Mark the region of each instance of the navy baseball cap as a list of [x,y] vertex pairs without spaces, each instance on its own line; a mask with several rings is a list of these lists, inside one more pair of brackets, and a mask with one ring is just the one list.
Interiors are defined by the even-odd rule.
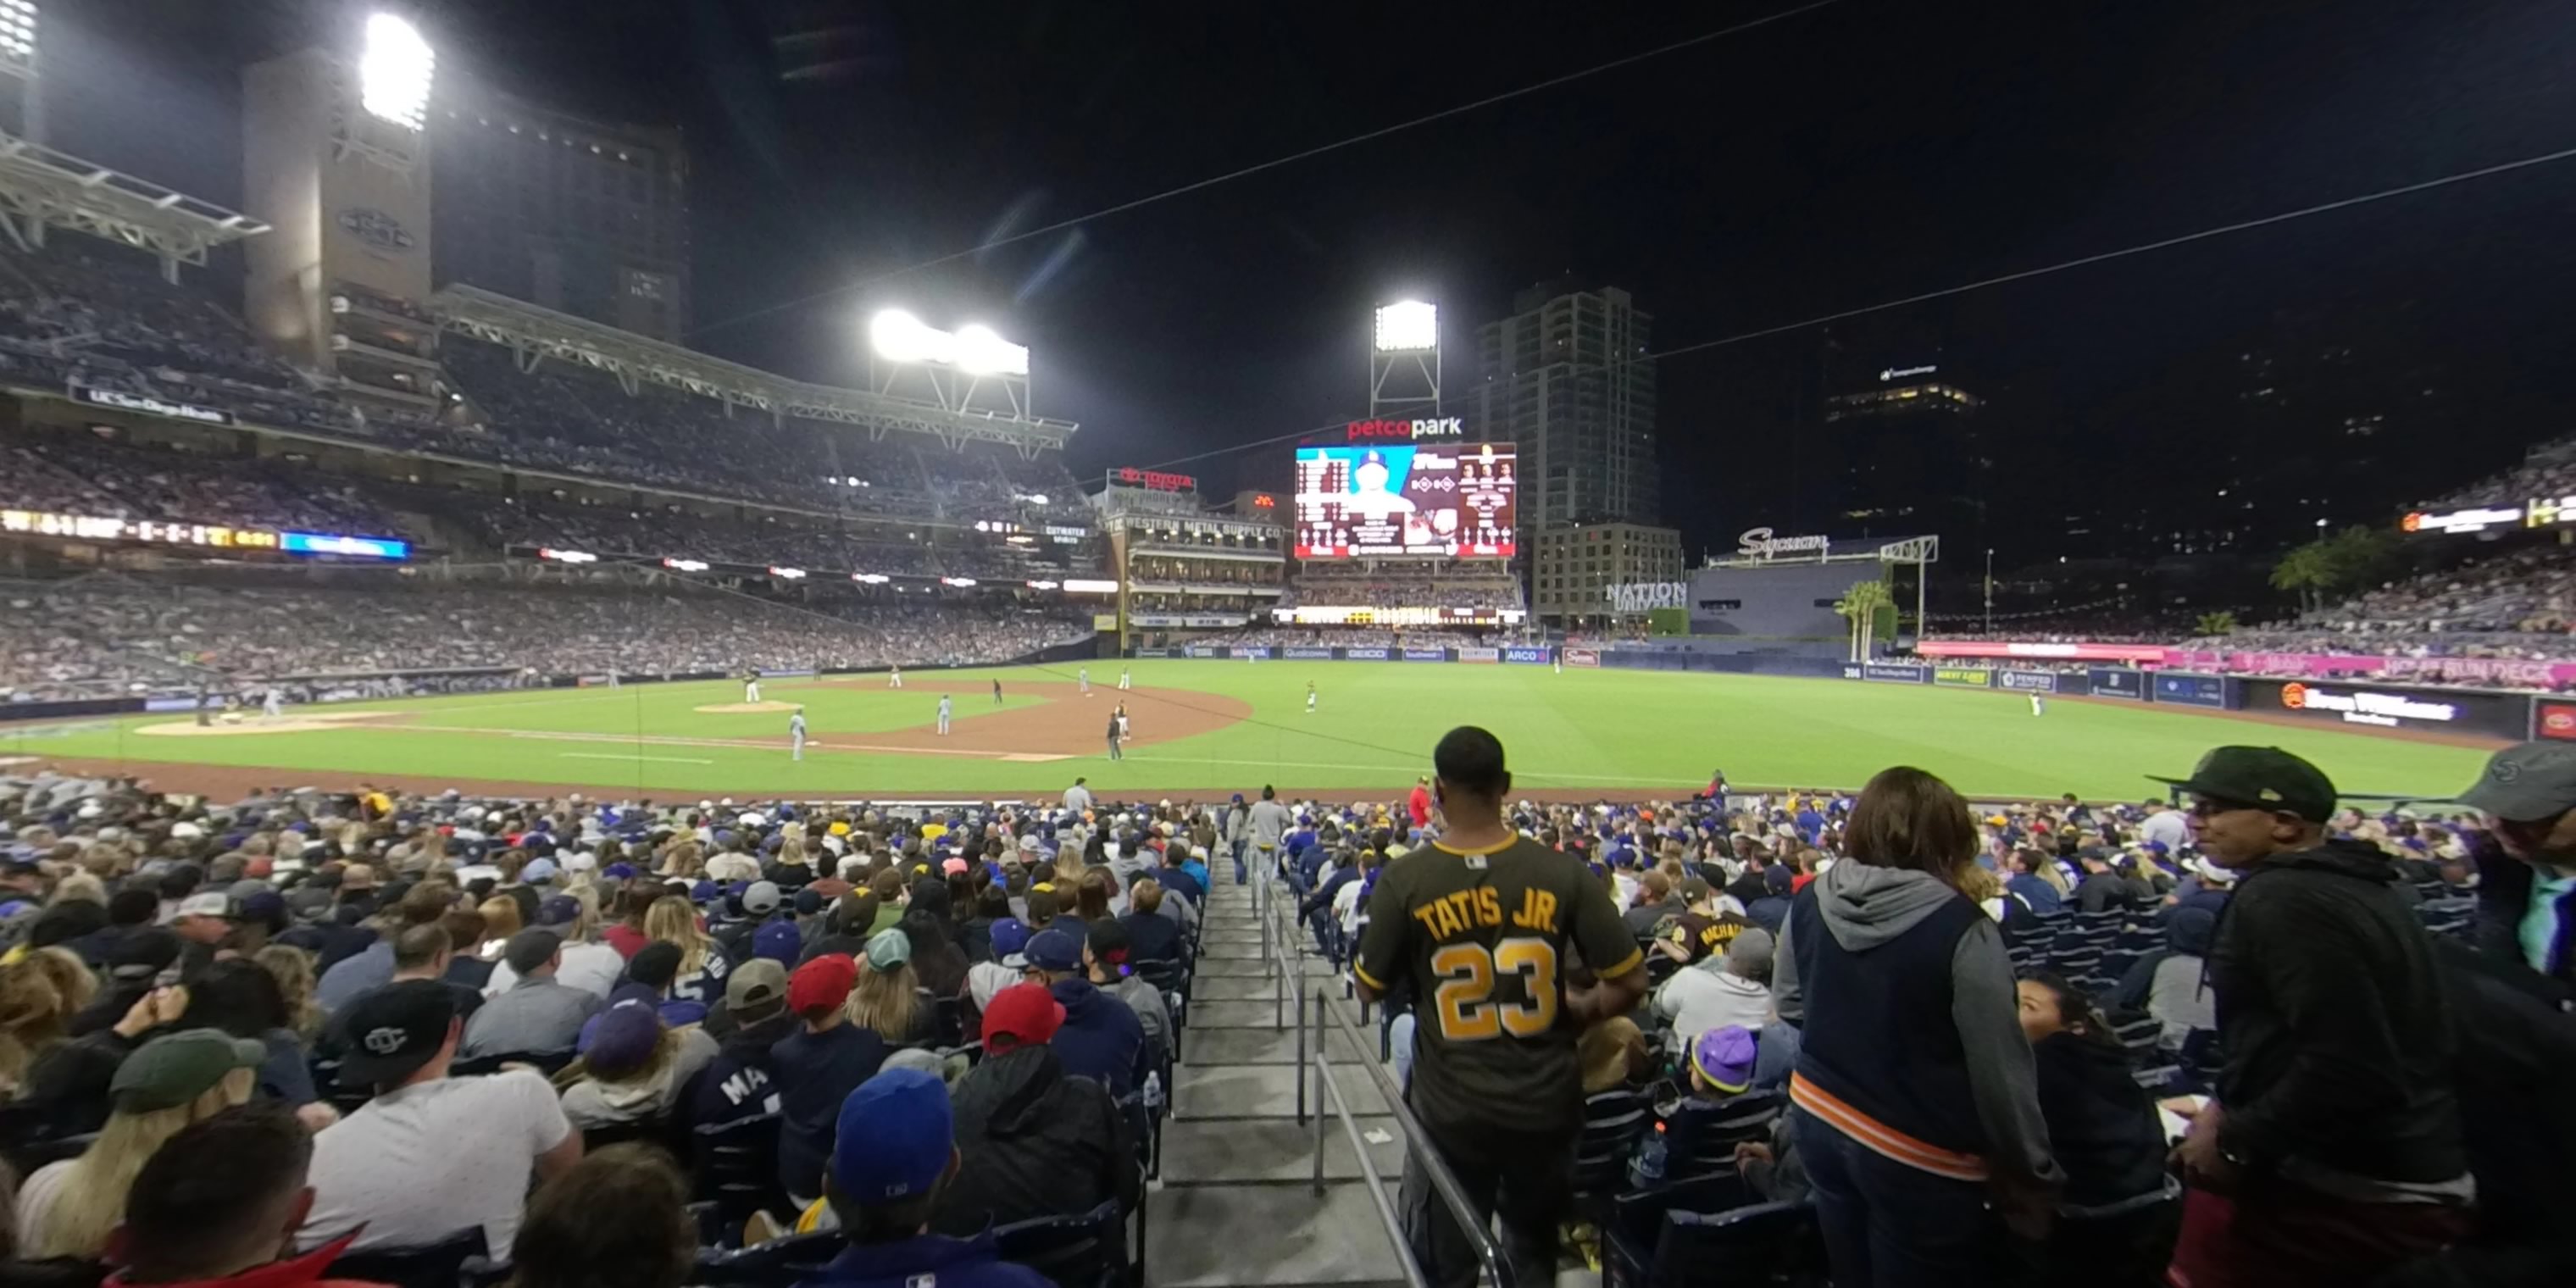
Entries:
[[882,1206],[927,1193],[945,1171],[953,1155],[953,1121],[949,1093],[939,1077],[914,1069],[886,1068],[849,1093],[837,1116],[837,1137],[831,1161],[831,1182],[840,1196],[862,1207]]
[[1027,965],[1040,970],[1055,973],[1075,971],[1081,969],[1081,942],[1064,930],[1049,929],[1028,940],[1023,952]]

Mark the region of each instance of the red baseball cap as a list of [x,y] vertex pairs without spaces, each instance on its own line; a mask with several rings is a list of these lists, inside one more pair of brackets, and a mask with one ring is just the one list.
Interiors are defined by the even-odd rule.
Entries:
[[820,956],[798,967],[791,976],[788,989],[788,1005],[790,1010],[800,1015],[839,1007],[845,1003],[854,988],[858,972],[856,960],[851,955],[834,953]]
[[1065,1017],[1065,1009],[1044,985],[1026,981],[1000,990],[983,1012],[982,1037],[990,1051],[997,1036],[1010,1038],[1012,1046],[1047,1044],[1059,1029]]

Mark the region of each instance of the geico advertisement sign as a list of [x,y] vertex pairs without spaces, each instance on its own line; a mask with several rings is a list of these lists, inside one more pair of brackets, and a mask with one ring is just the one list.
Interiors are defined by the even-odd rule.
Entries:
[[2282,686],[2279,696],[2283,708],[2336,714],[2343,722],[2396,728],[2410,721],[2450,723],[2459,719],[2459,708],[2453,704],[2425,700],[2398,694],[2359,690],[2337,690],[2296,682]]

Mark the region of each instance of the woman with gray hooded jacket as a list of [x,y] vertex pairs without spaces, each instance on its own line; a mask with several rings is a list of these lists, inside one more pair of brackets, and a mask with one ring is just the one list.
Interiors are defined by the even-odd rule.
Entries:
[[2052,1193],[2062,1180],[2038,1105],[2032,1054],[2018,1022],[2015,984],[1997,925],[1959,889],[1977,849],[1977,832],[1964,800],[1942,780],[1918,769],[1898,767],[1878,773],[1858,797],[1847,827],[1846,854],[1796,896],[1778,939],[1772,999],[1780,1019],[1801,1029],[1800,1055],[1791,1082],[1797,1146],[1810,1176],[1836,1284],[1851,1288],[1984,1282],[2007,1265],[2003,1226],[2028,1239],[2044,1233]]

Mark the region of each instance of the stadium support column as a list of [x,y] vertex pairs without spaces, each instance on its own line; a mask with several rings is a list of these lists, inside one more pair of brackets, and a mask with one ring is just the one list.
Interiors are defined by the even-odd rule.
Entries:
[[245,313],[262,343],[301,366],[327,372],[335,369],[333,293],[342,284],[415,305],[431,294],[430,179],[424,137],[430,56],[412,31],[378,33],[371,21],[369,48],[360,64],[315,47],[254,64],[244,70],[244,171],[246,212],[269,223],[274,231],[244,243],[248,262]]

